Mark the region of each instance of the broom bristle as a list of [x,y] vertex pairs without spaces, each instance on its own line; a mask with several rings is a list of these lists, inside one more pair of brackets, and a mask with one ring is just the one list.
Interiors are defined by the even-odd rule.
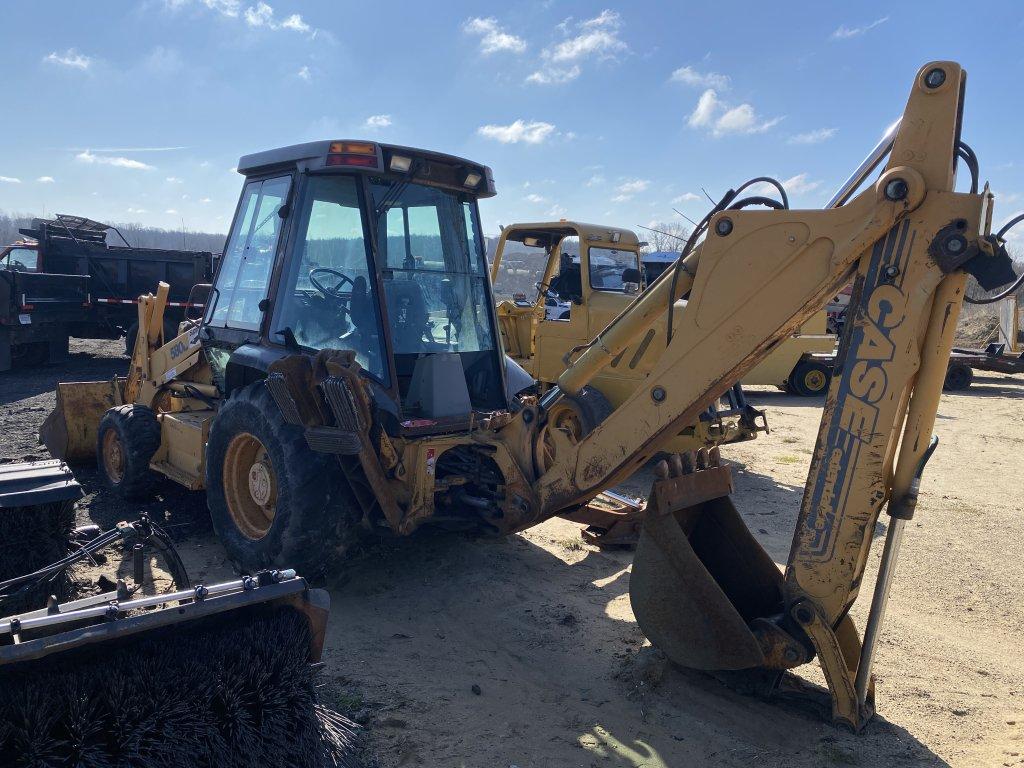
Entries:
[[[55,502],[0,510],[0,581],[31,573],[68,555],[70,535],[76,519],[73,502]],[[66,572],[60,574],[48,585],[29,590],[11,599],[0,601],[0,617],[43,607],[49,594],[56,594],[58,598],[67,597],[70,583]]]
[[306,618],[295,609],[262,607],[192,624],[177,624],[139,638],[79,649],[0,670],[0,754],[11,768],[181,768],[277,766],[355,768],[356,724],[317,704],[315,668],[308,661],[310,630]]

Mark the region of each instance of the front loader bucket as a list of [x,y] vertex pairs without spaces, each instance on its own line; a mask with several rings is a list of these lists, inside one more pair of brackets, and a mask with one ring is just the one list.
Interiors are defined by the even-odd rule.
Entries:
[[781,612],[783,575],[749,531],[727,495],[675,510],[671,499],[673,488],[707,473],[727,470],[721,466],[676,477],[656,481],[651,497],[655,503],[645,519],[636,550],[630,581],[630,598],[635,617],[643,633],[674,662],[684,667],[707,670],[736,670],[765,666],[766,658],[748,623]]
[[349,765],[352,724],[317,703],[317,669],[323,648],[329,601],[326,591],[311,589],[291,572],[272,572],[225,583],[183,590],[173,594],[121,599],[113,592],[0,621],[0,752],[12,766],[63,765],[176,767],[278,765],[304,766]]
[[122,403],[123,377],[107,381],[95,382],[76,382],[58,383],[56,393],[56,405],[54,411],[49,414],[40,428],[39,438],[54,458],[75,462],[89,462],[95,460],[99,421],[108,409]]

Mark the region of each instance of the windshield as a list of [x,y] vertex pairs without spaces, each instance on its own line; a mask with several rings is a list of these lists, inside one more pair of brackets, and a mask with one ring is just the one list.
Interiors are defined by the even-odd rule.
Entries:
[[228,239],[218,272],[216,287],[219,294],[214,300],[210,325],[258,331],[263,313],[261,302],[265,298],[282,228],[280,215],[287,198],[291,181],[290,177],[284,176],[264,180],[247,182],[233,227]]
[[495,349],[487,289],[486,261],[481,241],[477,207],[472,197],[454,192],[412,183],[397,185],[375,178],[370,185],[374,199],[382,286],[395,355],[437,352],[477,352]]

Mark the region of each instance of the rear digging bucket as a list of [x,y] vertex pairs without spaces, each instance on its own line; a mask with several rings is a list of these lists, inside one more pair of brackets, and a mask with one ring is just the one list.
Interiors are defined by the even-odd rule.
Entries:
[[750,621],[781,611],[783,576],[769,556],[754,539],[727,495],[673,512],[652,509],[645,520],[635,554],[630,581],[630,600],[638,624],[649,640],[675,663],[688,668],[707,670],[739,670],[765,666],[766,660],[759,642],[749,628]]

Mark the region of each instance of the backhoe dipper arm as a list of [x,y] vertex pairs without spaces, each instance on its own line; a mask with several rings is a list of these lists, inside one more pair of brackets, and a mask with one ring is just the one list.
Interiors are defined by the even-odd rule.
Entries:
[[[934,62],[918,72],[887,165],[876,182],[838,208],[826,210],[722,210],[710,220],[706,241],[684,262],[673,299],[689,295],[677,329],[645,384],[579,443],[559,442],[556,460],[536,485],[545,512],[569,507],[622,480],[651,457],[668,438],[710,405],[715,395],[739,379],[853,277],[854,299],[823,415],[775,620],[784,629],[780,636],[754,630],[754,616],[741,616],[756,638],[747,660],[708,668],[792,667],[811,658],[793,645],[813,643],[832,688],[836,718],[860,727],[866,693],[853,693],[860,645],[846,615],[857,595],[876,522],[885,501],[892,499],[890,512],[903,503],[928,445],[964,289],[964,267],[977,274],[979,261],[1002,258],[985,238],[990,228],[990,193],[968,194],[953,192],[965,74],[954,62]],[[671,282],[663,279],[651,287],[566,370],[547,402],[562,392],[576,393],[610,360],[633,342],[668,305]]]

